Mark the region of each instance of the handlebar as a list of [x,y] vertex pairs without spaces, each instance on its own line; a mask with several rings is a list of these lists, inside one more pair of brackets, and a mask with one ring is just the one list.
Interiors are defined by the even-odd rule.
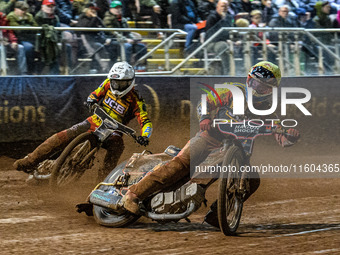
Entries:
[[[138,139],[138,137],[135,130],[125,125],[114,119],[109,115],[105,112],[105,111],[99,104],[95,103],[90,107],[90,112],[95,114],[99,118],[103,121],[102,122],[101,126],[97,128],[94,132],[102,139],[100,140],[105,140],[111,133],[115,131],[118,132],[125,134],[131,137],[136,141],[134,142],[140,143]],[[103,125],[108,132],[107,132],[100,130],[100,129]]]

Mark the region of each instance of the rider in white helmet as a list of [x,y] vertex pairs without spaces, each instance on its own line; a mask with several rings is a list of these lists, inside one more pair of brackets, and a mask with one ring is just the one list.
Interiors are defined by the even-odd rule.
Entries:
[[112,92],[115,96],[120,98],[124,96],[133,88],[135,81],[135,73],[133,67],[126,62],[119,62],[115,64],[114,64],[109,72],[108,76],[107,77],[110,81],[110,88]]
[[[87,104],[90,108],[95,103],[99,103],[110,116],[125,125],[136,116],[141,128],[141,136],[138,137],[138,142],[142,145],[147,145],[152,132],[152,124],[148,117],[144,101],[137,93],[134,89],[135,74],[133,67],[126,62],[117,62],[112,67],[107,77],[104,81],[96,90],[91,93],[87,99]],[[75,125],[68,129],[62,131],[53,135],[36,148],[32,153],[28,154],[25,158],[17,160],[14,164],[14,168],[20,171],[30,172],[33,169],[41,162],[46,159],[57,150],[65,146],[72,140],[80,134],[84,132],[92,132],[101,124],[101,120],[96,115],[92,115],[82,122]],[[115,131],[108,140],[106,140],[103,146],[107,151],[104,161],[104,166],[98,170],[98,181],[102,181],[107,175],[116,165],[124,149],[124,145],[122,135]]]

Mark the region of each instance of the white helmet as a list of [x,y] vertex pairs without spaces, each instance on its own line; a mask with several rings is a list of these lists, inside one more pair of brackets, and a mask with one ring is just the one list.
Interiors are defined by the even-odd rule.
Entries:
[[126,62],[116,62],[112,67],[107,77],[110,79],[110,88],[113,94],[117,97],[122,97],[128,93],[132,88],[134,86],[135,78],[135,73],[133,67]]

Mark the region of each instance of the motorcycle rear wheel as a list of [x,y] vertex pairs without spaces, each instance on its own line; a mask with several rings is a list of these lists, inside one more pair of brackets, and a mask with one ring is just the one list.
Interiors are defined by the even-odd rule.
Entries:
[[136,221],[140,218],[140,216],[129,213],[129,212],[119,215],[112,210],[110,209],[95,205],[93,207],[93,214],[96,222],[101,225],[103,226],[116,228],[128,226]]
[[242,212],[243,204],[243,198],[240,190],[242,173],[239,171],[241,166],[245,165],[245,157],[244,153],[240,147],[234,145],[229,148],[227,152],[224,160],[222,166],[229,167],[227,168],[231,171],[221,172],[219,185],[218,204],[217,208],[218,210],[218,217],[220,229],[224,235],[235,235],[240,222]]
[[77,180],[83,175],[86,170],[92,166],[93,158],[95,153],[94,153],[97,149],[97,141],[93,134],[87,132],[82,134],[81,134],[71,141],[58,158],[53,166],[50,181],[49,183],[51,188],[55,191],[72,183]]

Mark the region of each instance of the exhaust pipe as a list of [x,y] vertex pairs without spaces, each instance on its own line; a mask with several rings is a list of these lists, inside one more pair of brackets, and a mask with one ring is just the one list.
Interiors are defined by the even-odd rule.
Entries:
[[182,213],[178,214],[159,214],[148,212],[145,213],[145,216],[149,218],[157,221],[168,220],[179,220],[187,217],[194,211],[196,207],[194,203],[195,202],[190,202],[188,206],[186,211]]

